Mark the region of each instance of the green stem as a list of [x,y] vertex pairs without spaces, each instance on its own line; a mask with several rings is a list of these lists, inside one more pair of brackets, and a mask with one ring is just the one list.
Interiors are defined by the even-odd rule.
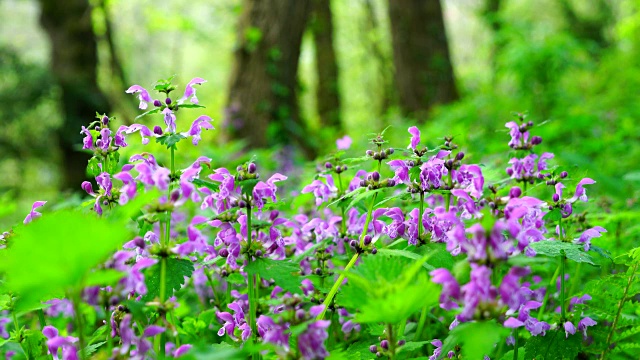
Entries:
[[514,331],[514,353],[513,360],[518,360],[518,338],[519,333],[518,328],[515,328]]
[[372,218],[373,210],[377,197],[378,193],[375,193],[368,209],[367,215],[362,233],[361,233],[359,241],[361,247],[364,247],[364,239],[367,234],[368,228],[369,225]]
[[41,329],[42,329],[46,326],[46,322],[43,310],[42,309],[38,309],[37,312],[38,317]]
[[631,274],[628,279],[628,281],[623,294],[617,305],[617,312],[607,337],[605,346],[600,358],[604,359],[606,354],[610,348],[610,345],[612,341],[613,336],[615,333],[616,329],[623,307],[624,303],[626,300],[628,292],[633,282],[638,266],[638,264],[636,263]]
[[560,274],[561,284],[560,297],[561,317],[562,322],[566,319],[565,314],[565,261],[566,257],[564,251],[561,251],[560,260]]
[[424,330],[424,327],[427,319],[427,315],[429,308],[428,306],[424,306],[422,309],[417,329],[414,336],[414,341],[419,341]]
[[423,230],[423,226],[422,221],[424,209],[424,192],[420,190],[420,202],[419,207],[418,228],[418,242],[421,243],[422,239]]
[[84,326],[83,328],[82,314],[79,307],[80,301],[80,297],[77,293],[72,299],[72,304],[74,312],[74,320],[76,321],[76,325],[78,334],[78,344],[79,348],[78,351],[79,359],[83,360],[86,358],[85,351]]
[[337,280],[333,285],[323,303],[324,307],[322,311],[316,318],[316,320],[322,320],[327,310],[338,290],[340,286],[344,280],[346,276],[346,272],[351,269],[359,257],[359,253],[355,253],[351,259],[344,269],[344,270],[339,276]]
[[391,324],[387,324],[387,340],[389,344],[389,358],[390,360],[394,360],[395,358],[396,343],[393,332],[393,325]]
[[555,284],[555,283],[560,271],[560,266],[558,265],[550,281],[544,296],[543,301],[537,316],[538,320],[542,320],[542,317],[544,313],[544,311],[548,302],[549,295],[551,290]]
[[[254,340],[257,339],[257,327],[256,323],[257,309],[256,286],[256,276],[252,273],[248,273],[248,287],[249,309],[249,319],[250,325],[252,332],[252,337]],[[251,249],[252,241],[252,218],[252,210],[251,205],[249,200],[248,202],[246,214],[247,218],[247,249]],[[247,259],[248,266],[252,263],[253,259],[251,254],[248,254]]]

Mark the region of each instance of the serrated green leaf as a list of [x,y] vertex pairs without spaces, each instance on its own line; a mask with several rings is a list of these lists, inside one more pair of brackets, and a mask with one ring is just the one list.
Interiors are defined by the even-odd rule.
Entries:
[[100,342],[86,346],[84,350],[85,356],[88,356],[94,353],[103,345],[107,343],[106,341],[101,341],[103,342]]
[[273,279],[278,286],[289,292],[300,294],[302,293],[301,286],[302,277],[298,274],[300,270],[299,266],[288,261],[284,260],[279,261],[265,258],[266,259],[259,259],[248,264],[244,269],[248,274],[257,274],[264,279]]
[[20,295],[15,308],[29,307],[55,296],[61,296],[69,290],[77,291],[83,287],[85,278],[90,270],[103,262],[125,242],[130,239],[130,235],[123,221],[67,210],[46,214],[31,223],[16,228],[13,245],[5,251],[0,252],[0,270],[6,274],[5,289]]
[[41,332],[37,330],[33,330],[29,329],[24,332],[24,339],[21,344],[22,348],[25,352],[28,359],[39,359],[43,357],[46,358],[48,350],[46,344],[47,339]]
[[[185,282],[185,277],[188,278],[192,275],[194,268],[193,263],[189,260],[184,259],[168,258],[166,268],[166,285],[167,297],[173,296],[173,290],[179,290]],[[143,296],[142,301],[149,301],[154,299],[159,296],[160,290],[161,261],[149,268],[145,269],[144,273],[145,277],[145,283],[147,287],[147,294]]]
[[621,332],[623,333],[617,334],[614,338],[613,343],[617,343],[624,339],[635,335],[640,334],[640,326],[636,326]]
[[177,149],[176,144],[181,141],[181,140],[187,138],[183,135],[178,133],[173,133],[175,134],[165,134],[161,136],[156,138],[156,142],[160,144],[165,145],[168,149],[172,148]]
[[496,344],[504,340],[509,335],[510,330],[495,322],[495,320],[485,321],[465,323],[459,325],[449,332],[448,336],[443,343],[440,359],[442,359],[449,351],[453,350],[456,345],[460,345],[462,358],[469,359],[481,359],[484,355],[489,356],[492,352]]
[[400,354],[404,352],[411,352],[419,349],[426,345],[430,345],[431,341],[422,341],[418,342],[407,342],[401,347],[399,349],[396,354]]
[[528,245],[539,255],[544,255],[552,257],[560,257],[563,251],[567,258],[578,263],[582,262],[597,266],[589,254],[583,250],[583,245],[575,244],[557,241],[541,241]]
[[98,158],[94,156],[89,160],[86,171],[87,175],[91,178],[93,178],[100,174],[102,171],[99,165],[100,162]]
[[616,344],[616,346],[612,349],[611,353],[618,353],[627,351],[632,350],[631,353],[633,354],[637,354],[640,350],[640,343],[625,343],[623,344]]
[[550,211],[542,217],[545,222],[556,221],[560,220],[563,217],[559,208],[554,208],[554,209]]
[[578,333],[570,336],[566,339],[564,331],[561,330],[557,331],[548,331],[545,336],[534,336],[528,339],[525,345],[525,360],[543,359],[548,360],[552,360],[575,359],[581,348],[582,338],[582,334]]
[[237,185],[241,187],[242,194],[247,195],[251,195],[253,190],[257,184],[260,180],[258,179],[249,179],[245,180],[239,181]]

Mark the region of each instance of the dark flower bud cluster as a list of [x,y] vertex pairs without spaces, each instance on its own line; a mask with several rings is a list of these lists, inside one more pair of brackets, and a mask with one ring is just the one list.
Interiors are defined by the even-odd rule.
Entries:
[[365,235],[361,242],[355,239],[351,239],[348,243],[350,248],[360,254],[365,253],[369,253],[373,255],[377,254],[377,248],[372,245],[373,238],[369,235]]
[[530,136],[529,130],[534,126],[533,121],[526,121],[525,123],[526,114],[519,113],[515,115],[518,121],[517,122],[513,121],[507,123],[506,127],[510,129],[511,140],[508,146],[515,150],[531,150],[533,147],[542,143],[542,138],[539,136]]
[[400,340],[394,341],[396,346],[391,347],[390,338],[389,340],[386,331],[381,335],[383,336],[378,337],[379,345],[374,344],[369,347],[369,351],[374,354],[379,358],[385,356],[389,356],[391,352],[395,355],[398,351],[398,349],[406,344],[406,340]]
[[393,148],[388,148],[383,150],[378,151],[368,150],[366,151],[366,155],[370,157],[374,160],[380,161],[386,159],[395,152]]
[[368,174],[366,179],[360,181],[360,187],[365,187],[369,190],[375,190],[381,188],[388,187],[392,187],[396,185],[395,179],[390,178],[381,180],[381,176],[379,172],[375,171],[369,174]]
[[257,172],[257,167],[255,163],[251,162],[251,163],[240,165],[236,168],[237,172],[235,176],[235,181],[240,181],[254,179],[259,179],[260,175]]

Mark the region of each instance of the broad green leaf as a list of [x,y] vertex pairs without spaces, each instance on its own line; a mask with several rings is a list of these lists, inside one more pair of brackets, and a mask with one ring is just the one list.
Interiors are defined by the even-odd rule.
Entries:
[[[166,279],[165,283],[166,289],[166,294],[167,298],[173,296],[173,290],[179,290],[185,282],[185,277],[189,278],[192,274],[194,270],[194,265],[190,260],[173,258],[168,258],[166,268]],[[154,299],[159,296],[160,292],[161,264],[161,260],[159,262],[144,271],[145,279],[145,283],[147,287],[147,294],[143,296],[142,301],[149,301]]]
[[245,271],[250,274],[257,274],[264,279],[273,279],[278,286],[289,292],[300,294],[302,293],[301,286],[302,277],[298,274],[300,270],[298,265],[297,265],[285,260],[280,261],[265,258],[256,260],[244,267]]
[[219,190],[219,184],[217,183],[212,182],[199,179],[194,179],[193,178],[192,183],[199,186],[205,187],[215,192]]
[[242,194],[249,195],[251,195],[255,187],[260,180],[258,179],[249,179],[245,180],[239,181],[237,185],[241,187]]
[[582,262],[597,266],[589,254],[583,250],[583,246],[579,244],[575,244],[558,241],[541,241],[528,245],[539,255],[544,255],[552,257],[559,257],[563,251],[565,256],[569,259],[579,263]]
[[47,352],[48,352],[46,344],[47,340],[40,330],[33,330],[29,329],[24,332],[24,339],[21,345],[28,359],[47,359]]
[[451,254],[446,248],[446,244],[442,243],[428,243],[416,248],[416,252],[421,255],[428,255],[427,263],[435,268],[444,268],[450,270],[452,270],[456,262],[455,258]]
[[180,103],[179,108],[205,108],[205,106],[197,104],[181,104]]
[[29,224],[15,228],[14,245],[5,251],[0,252],[0,271],[6,274],[5,289],[19,295],[18,306],[32,306],[55,296],[61,296],[68,290],[77,291],[83,286],[89,271],[103,262],[126,241],[131,237],[123,222],[98,217],[94,214],[83,214],[69,210],[63,210],[58,212],[46,214]]
[[544,215],[543,220],[547,222],[553,221],[557,221],[561,219],[563,217],[559,208],[554,208],[554,209],[550,211],[546,214]]
[[239,273],[232,273],[226,278],[227,282],[228,282],[232,284],[246,284],[247,282],[245,278]]
[[124,275],[122,272],[112,269],[102,269],[94,272],[90,272],[87,276],[85,280],[85,286],[95,286],[99,285],[103,287],[109,285],[113,285],[119,281]]
[[564,330],[548,331],[545,336],[535,336],[528,339],[525,345],[525,360],[543,359],[548,360],[552,360],[575,359],[580,351],[582,342],[582,333],[578,332],[577,334],[571,335],[567,338]]
[[422,341],[418,342],[406,342],[403,346],[398,349],[397,354],[399,354],[405,352],[411,352],[419,349],[426,345],[430,345],[431,341]]
[[449,334],[443,343],[440,359],[444,359],[442,358],[458,344],[461,348],[461,354],[463,359],[481,359],[484,355],[489,356],[492,352],[496,344],[504,340],[509,335],[510,330],[497,323],[493,320],[489,321],[484,321],[464,323],[459,325],[449,332]]
[[168,149],[172,148],[177,149],[176,144],[181,141],[181,140],[186,138],[185,136],[181,134],[176,133],[174,134],[166,134],[156,138],[156,142],[160,144],[165,145]]

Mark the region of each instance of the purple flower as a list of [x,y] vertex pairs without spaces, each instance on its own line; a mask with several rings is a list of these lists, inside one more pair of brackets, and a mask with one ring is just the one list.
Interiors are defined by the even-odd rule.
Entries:
[[412,135],[411,139],[410,144],[408,148],[415,150],[420,142],[420,135],[421,135],[420,131],[417,127],[413,126],[408,129],[408,132]]
[[147,102],[153,102],[153,101],[149,95],[148,91],[144,88],[138,85],[133,85],[127,89],[126,93],[132,94],[130,93],[139,93],[138,98],[140,101],[139,107],[141,110],[145,110],[148,106]]
[[460,287],[457,281],[447,269],[442,268],[433,270],[430,274],[434,283],[443,285],[443,289],[440,295],[440,307],[446,310],[449,310],[458,307],[458,304],[453,300],[459,300],[460,296]]
[[276,195],[277,187],[274,182],[284,181],[288,178],[282,174],[276,173],[269,178],[265,183],[261,181],[257,183],[253,190],[253,199],[254,199],[256,208],[261,211],[264,205],[263,198],[269,198],[272,202],[276,202]]
[[62,347],[62,358],[65,360],[77,360],[77,350],[73,344],[79,340],[75,337],[67,336],[68,337],[59,336],[59,332],[55,327],[51,326],[45,326],[42,331],[43,335],[47,338],[47,346],[51,355],[53,356],[54,360],[58,360],[58,350]]
[[145,145],[149,143],[149,137],[154,137],[155,135],[145,125],[137,124],[133,124],[129,126],[123,125],[119,127],[114,138],[114,145],[121,147],[125,147],[128,146],[125,139],[124,135],[132,134],[139,131],[142,139],[142,144]]
[[269,317],[264,315],[260,315],[256,323],[258,332],[260,336],[265,342],[288,348],[289,340],[289,334],[286,334],[287,328],[285,325],[276,324],[273,319]]
[[8,318],[0,318],[0,338],[7,339],[9,338],[9,334],[6,328],[6,324],[10,323],[12,321]]
[[[189,136],[192,136],[192,142],[195,146],[198,144],[201,138],[201,133],[202,129],[215,129],[211,123],[212,119],[209,116],[203,115],[194,120],[188,133]],[[194,97],[195,99],[195,94]]]
[[175,133],[176,129],[176,125],[175,120],[176,122],[176,117],[173,112],[172,110],[167,107],[162,112],[164,116],[164,120],[166,125],[167,125],[167,129],[166,131],[171,133]]
[[86,135],[83,139],[83,149],[93,149],[93,138],[90,131],[82,125],[82,129],[80,133]]
[[29,223],[33,220],[41,216],[41,213],[37,212],[38,211],[34,210],[45,205],[47,201],[37,201],[33,203],[32,208],[28,215],[25,218],[23,222],[25,224]]
[[586,332],[588,327],[593,326],[597,324],[597,322],[592,319],[588,317],[586,317],[579,321],[578,326],[578,330],[583,332],[583,336],[586,340],[587,335]]
[[589,229],[585,230],[577,241],[579,243],[583,243],[584,245],[584,249],[585,251],[589,251],[591,244],[590,245],[590,240],[595,237],[600,237],[603,233],[607,232],[607,230],[600,226],[596,226]]
[[331,322],[327,320],[319,320],[309,325],[305,331],[298,336],[298,348],[304,360],[305,359],[323,359],[329,356],[329,353],[324,346],[324,342],[328,337],[327,328],[330,326]]
[[337,140],[336,141],[336,145],[338,150],[345,150],[349,149],[352,143],[352,139],[347,135],[345,135],[345,136]]
[[312,192],[316,199],[316,206],[320,206],[323,202],[327,202],[330,198],[337,197],[338,189],[335,185],[333,177],[329,174],[330,175],[320,175],[326,180],[326,184],[320,180],[313,180],[313,182],[302,189],[301,193],[308,193]]
[[129,171],[123,171],[114,175],[114,178],[119,180],[123,182],[123,186],[121,188],[119,200],[119,204],[122,205],[126,204],[127,202],[135,197],[137,189],[137,185],[133,177]]
[[576,331],[576,329],[572,322],[570,321],[566,321],[563,325],[565,332],[566,338],[568,338],[569,334],[573,335]]
[[228,312],[217,312],[216,315],[220,320],[224,321],[224,325],[218,330],[218,336],[222,336],[226,334],[230,336],[230,338],[236,341],[238,340],[235,334],[236,327],[237,328],[242,331],[242,340],[245,341],[251,336],[251,329],[246,320],[244,311],[239,301],[234,301],[227,306],[234,311],[233,315]]
[[547,165],[546,161],[553,158],[554,156],[554,154],[553,153],[545,152],[540,157],[538,161],[538,173],[547,169]]
[[409,168],[404,160],[392,160],[387,163],[395,173],[394,180],[398,183],[410,184],[409,172]]
[[583,178],[577,185],[576,190],[573,197],[568,201],[570,202],[574,202],[578,200],[578,199],[586,203],[588,199],[586,193],[586,189],[584,189],[584,185],[588,185],[596,183],[595,182],[595,181],[589,178]]
[[167,342],[165,346],[165,352],[166,354],[170,354],[172,357],[176,358],[180,357],[185,354],[192,348],[192,344],[184,344],[179,347],[175,350],[175,344],[171,343],[172,342]]
[[151,325],[145,329],[143,333],[144,338],[145,337],[153,337],[157,335],[166,331],[166,328],[159,326],[155,325]]
[[468,192],[472,196],[477,199],[482,196],[484,182],[484,178],[482,174],[481,168],[477,165],[470,165],[462,164],[458,170],[453,170],[452,175],[453,178],[461,188]]
[[190,101],[194,104],[198,104],[198,100],[196,96],[196,90],[194,86],[196,85],[200,85],[205,82],[207,82],[207,81],[201,78],[197,77],[195,78],[194,78],[186,85],[184,94],[180,101],[184,101],[185,99],[190,98]]

